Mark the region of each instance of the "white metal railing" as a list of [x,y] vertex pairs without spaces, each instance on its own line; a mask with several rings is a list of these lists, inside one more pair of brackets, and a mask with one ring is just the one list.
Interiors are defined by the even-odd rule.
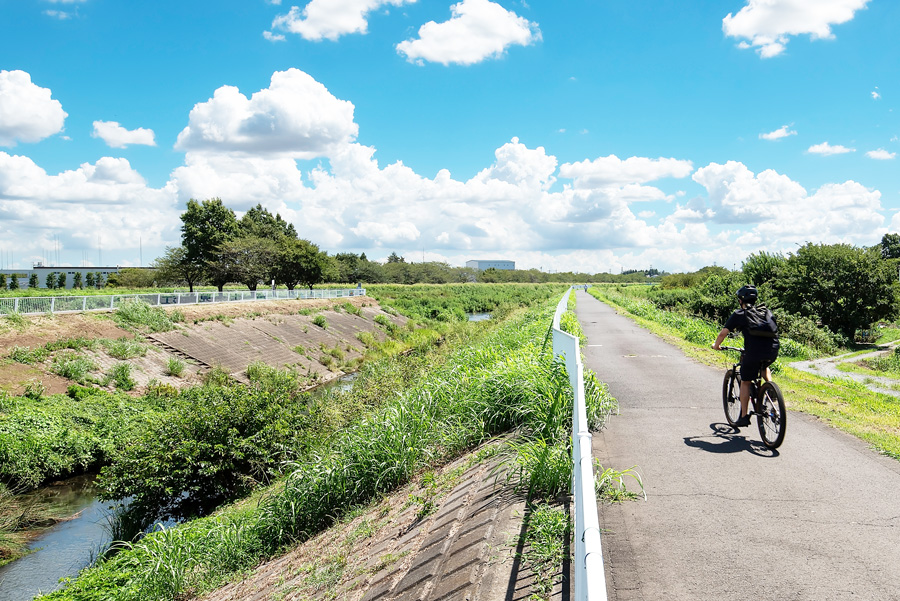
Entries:
[[38,314],[114,310],[126,300],[138,300],[153,306],[171,307],[180,305],[289,299],[324,299],[365,296],[367,291],[363,288],[349,289],[313,289],[241,291],[177,293],[48,297],[22,297],[0,298],[0,316],[11,314],[34,315]]
[[570,290],[565,293],[557,306],[553,321],[553,356],[563,357],[574,394],[572,434],[575,551],[574,556],[574,601],[606,601],[607,595],[594,481],[591,436],[588,426],[584,390],[583,367],[578,338],[561,330],[560,320],[567,307]]

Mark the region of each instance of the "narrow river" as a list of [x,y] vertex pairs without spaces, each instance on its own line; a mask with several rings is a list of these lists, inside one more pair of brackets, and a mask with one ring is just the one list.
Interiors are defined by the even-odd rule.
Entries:
[[25,501],[54,506],[54,512],[71,517],[51,528],[29,544],[32,553],[0,568],[0,601],[27,601],[39,594],[52,592],[60,587],[59,579],[76,575],[78,571],[90,564],[109,542],[109,512],[105,504],[96,499],[96,489],[90,476],[80,476],[38,490],[24,496]]
[[[24,503],[32,502],[53,506],[55,514],[72,517],[50,528],[29,545],[32,553],[0,568],[0,601],[29,601],[39,594],[45,594],[61,588],[60,579],[76,575],[83,568],[89,565],[110,544],[110,504],[96,500],[97,489],[92,476],[80,476],[37,490],[22,497]],[[327,383],[316,389],[320,393],[332,388],[345,392],[351,389],[358,373],[354,372]]]

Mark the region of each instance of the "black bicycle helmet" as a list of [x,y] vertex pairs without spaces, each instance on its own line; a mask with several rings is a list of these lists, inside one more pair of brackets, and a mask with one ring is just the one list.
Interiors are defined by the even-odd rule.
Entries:
[[752,285],[745,285],[738,290],[736,295],[739,299],[746,304],[753,304],[757,301],[758,297],[758,293],[756,287]]

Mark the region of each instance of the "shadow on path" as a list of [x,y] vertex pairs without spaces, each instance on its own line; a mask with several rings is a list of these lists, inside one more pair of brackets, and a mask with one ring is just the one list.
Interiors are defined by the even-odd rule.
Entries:
[[778,451],[765,446],[762,442],[750,439],[740,434],[740,430],[723,423],[713,423],[709,425],[713,433],[708,436],[692,436],[684,437],[685,445],[711,453],[724,454],[747,452],[763,457],[775,457],[779,455]]

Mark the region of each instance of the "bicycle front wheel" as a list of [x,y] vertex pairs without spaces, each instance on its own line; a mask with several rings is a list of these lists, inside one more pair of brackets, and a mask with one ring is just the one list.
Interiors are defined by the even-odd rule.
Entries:
[[735,424],[740,417],[741,407],[739,393],[740,395],[740,382],[739,375],[734,372],[734,370],[728,369],[723,382],[723,403],[726,420],[730,426],[735,426]]
[[786,411],[782,393],[777,385],[773,382],[766,382],[761,387],[758,396],[761,411],[758,416],[758,428],[764,444],[769,448],[774,449],[781,445],[785,437],[786,425]]

